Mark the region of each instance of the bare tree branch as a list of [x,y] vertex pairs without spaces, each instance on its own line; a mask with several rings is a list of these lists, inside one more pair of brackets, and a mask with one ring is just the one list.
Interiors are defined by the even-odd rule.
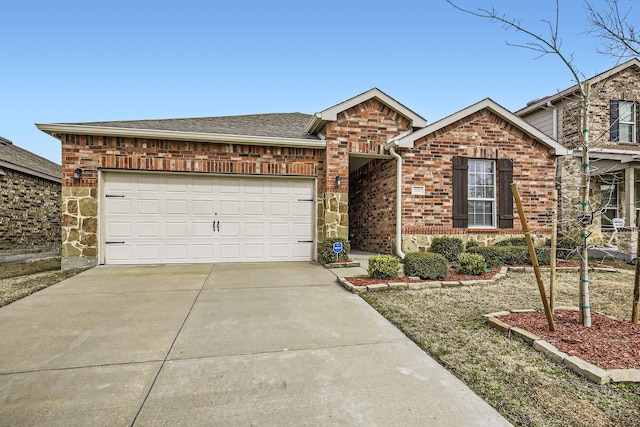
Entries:
[[476,11],[469,10],[458,5],[452,0],[445,0],[454,8],[468,14],[501,24],[504,29],[513,29],[517,32],[521,32],[533,38],[535,42],[529,42],[524,45],[514,44],[507,42],[508,45],[527,49],[535,51],[541,54],[538,58],[549,54],[556,55],[565,64],[572,74],[576,83],[580,86],[583,96],[585,95],[585,91],[583,87],[582,81],[577,70],[573,64],[573,56],[566,57],[561,50],[562,40],[559,36],[559,0],[556,0],[556,6],[555,23],[553,24],[549,21],[542,21],[548,24],[550,33],[548,38],[527,29],[522,25],[521,20],[511,19],[507,18],[506,15],[500,15],[492,5],[491,9],[480,8]]
[[621,15],[618,0],[605,0],[609,8],[605,11],[599,11],[591,2],[587,1],[585,7],[587,11],[590,29],[587,33],[592,34],[604,40],[604,48],[598,50],[598,52],[617,58],[622,59],[633,57],[640,55],[640,40],[634,26],[627,21],[631,8]]

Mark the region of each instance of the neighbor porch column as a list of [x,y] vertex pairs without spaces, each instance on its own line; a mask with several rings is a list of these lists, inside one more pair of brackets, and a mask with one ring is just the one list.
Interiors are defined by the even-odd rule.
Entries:
[[626,226],[633,226],[636,221],[636,212],[634,199],[635,199],[635,167],[627,167],[625,170],[625,198],[624,205],[625,213],[624,217]]

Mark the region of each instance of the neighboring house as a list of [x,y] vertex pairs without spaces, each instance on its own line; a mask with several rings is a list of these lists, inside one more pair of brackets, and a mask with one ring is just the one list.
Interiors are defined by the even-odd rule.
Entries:
[[60,211],[61,193],[61,166],[14,145],[11,141],[0,137],[0,263],[53,255],[59,256],[61,245]]
[[[640,98],[640,60],[633,59],[589,79],[591,84],[589,127],[590,143],[590,172],[593,177],[590,183],[590,202],[593,213],[593,223],[590,229],[589,242],[603,249],[612,249],[632,258],[636,255],[636,227],[640,217],[640,140],[637,111]],[[531,102],[524,108],[515,113],[571,150],[573,154],[564,158],[559,169],[560,205],[562,216],[561,226],[565,234],[576,236],[579,226],[575,223],[582,212],[580,193],[580,180],[582,145],[581,95],[577,84],[556,94]],[[625,227],[619,228],[615,218],[621,218]]]
[[105,264],[316,260],[317,246],[325,237],[349,237],[353,249],[382,253],[425,251],[434,236],[456,236],[485,243],[523,233],[513,205],[510,182],[518,183],[531,229],[539,236],[548,235],[556,170],[556,156],[567,154],[565,147],[488,98],[428,126],[424,118],[378,89],[374,88],[313,115],[297,113],[178,119],[56,124],[40,124],[36,127],[63,142],[63,266]]

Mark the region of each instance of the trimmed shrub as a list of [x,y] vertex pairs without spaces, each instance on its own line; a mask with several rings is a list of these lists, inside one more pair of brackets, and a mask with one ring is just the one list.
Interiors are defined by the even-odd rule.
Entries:
[[[481,247],[471,248],[466,252],[482,255],[486,262],[487,268],[496,267],[504,265],[533,265],[527,249],[529,248],[520,246],[491,246],[489,247]],[[539,265],[550,265],[550,252],[549,248],[535,248]]]
[[459,258],[460,272],[467,275],[481,275],[486,272],[487,266],[485,261],[482,255],[470,253],[462,253]]
[[403,261],[405,274],[410,277],[418,277],[425,280],[437,280],[446,278],[449,271],[449,264],[446,258],[440,254],[428,252],[414,252],[406,254],[406,255]]
[[466,248],[478,247],[479,245],[477,241],[468,241],[466,244]]
[[523,235],[522,237],[512,237],[495,243],[495,246],[527,246],[526,239]]
[[[556,249],[556,255],[558,259],[566,260],[577,254],[577,250],[582,244],[576,239],[568,236],[564,236],[557,240]],[[547,239],[544,246],[547,248],[551,248],[551,239]]]
[[[319,251],[319,255],[321,263],[326,264],[335,262],[340,261],[345,261],[349,260],[350,244],[349,240],[342,238],[334,237],[329,238],[325,238],[322,242]],[[337,242],[342,243],[343,247],[343,251],[339,254],[333,253],[333,244]]]
[[400,261],[399,258],[389,255],[377,255],[369,258],[368,263],[368,273],[371,278],[384,279],[392,279],[397,277],[400,265]]
[[442,237],[437,237],[433,239],[430,249],[430,252],[440,254],[444,256],[448,262],[452,262],[457,260],[459,256],[464,250],[464,245],[462,239],[458,238]]

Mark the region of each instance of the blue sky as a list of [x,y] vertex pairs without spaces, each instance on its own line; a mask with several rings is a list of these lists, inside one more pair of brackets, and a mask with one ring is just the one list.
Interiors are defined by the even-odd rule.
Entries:
[[[368,1],[326,0],[322,2],[285,1],[279,0],[222,2],[187,0],[169,2],[161,1],[111,0],[107,2],[26,0],[5,2],[0,8],[3,23],[0,27],[0,135],[24,148],[60,164],[61,158],[59,141],[39,131],[33,124],[235,115],[280,112],[315,113],[376,86],[432,123],[488,96],[511,111],[524,107],[529,100],[552,94],[573,84],[571,74],[556,57],[541,57],[529,50],[508,46],[506,42],[525,44],[529,40],[522,35],[453,9],[445,0],[415,1]],[[599,41],[585,32],[587,28],[583,1],[560,0],[560,27],[564,53],[573,53],[576,67],[588,77],[615,66],[614,60],[596,53]],[[523,26],[547,35],[547,20],[555,19],[555,1],[461,0],[457,3],[470,9],[494,6],[500,12],[522,20]],[[632,10],[632,19],[638,22],[640,4]],[[623,7],[635,6],[636,0],[621,0]]]

